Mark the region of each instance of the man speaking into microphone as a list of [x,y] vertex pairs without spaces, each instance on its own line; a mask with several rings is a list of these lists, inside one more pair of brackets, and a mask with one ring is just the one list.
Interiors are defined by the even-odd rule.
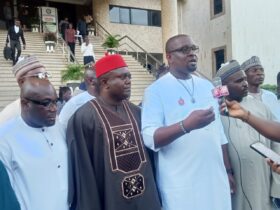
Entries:
[[[228,139],[229,143],[228,147],[230,160],[233,168],[235,181],[236,181],[236,193],[232,195],[233,210],[272,210],[272,203],[270,199],[271,182],[273,178],[270,170],[263,157],[251,149],[250,146],[253,142],[259,141],[271,148],[271,142],[267,139],[259,134],[256,130],[246,123],[246,118],[244,121],[237,119],[223,116],[222,121],[225,133]],[[247,97],[248,91],[248,85],[246,75],[236,60],[232,60],[221,67],[216,76],[221,78],[222,84],[227,86],[229,93],[229,95],[225,98],[230,101],[235,100],[252,113],[257,116],[268,120],[272,120],[272,115],[269,109],[261,102],[251,97]],[[275,197],[279,197],[280,186],[274,186],[276,190],[279,189]]]

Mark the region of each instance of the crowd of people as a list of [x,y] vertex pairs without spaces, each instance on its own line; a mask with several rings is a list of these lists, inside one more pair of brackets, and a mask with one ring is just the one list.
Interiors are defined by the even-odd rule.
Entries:
[[[280,193],[280,164],[265,159],[250,148],[251,143],[259,141],[279,154],[280,135],[277,131],[280,126],[279,104],[275,95],[262,89],[261,85],[264,80],[264,69],[259,58],[255,55],[240,65],[238,61],[232,60],[222,66],[215,76],[220,77],[223,85],[228,87],[229,94],[221,104],[212,96],[213,85],[210,81],[196,74],[199,48],[190,36],[183,34],[172,36],[167,42],[165,49],[168,66],[161,68],[159,76],[145,91],[141,107],[129,102],[131,91],[131,74],[127,64],[121,55],[117,54],[104,56],[95,62],[95,56],[89,53],[89,43],[86,36],[82,48],[85,54],[85,63],[96,62],[92,67],[85,70],[84,77],[85,91],[69,98],[71,91],[65,87],[60,88],[59,98],[48,77],[47,68],[34,56],[27,56],[12,67],[20,88],[20,98],[5,108],[0,114],[0,186],[0,210],[137,210],[266,210],[278,208]],[[65,32],[66,40],[70,33],[68,28]],[[228,110],[228,115],[223,115],[226,105]]]

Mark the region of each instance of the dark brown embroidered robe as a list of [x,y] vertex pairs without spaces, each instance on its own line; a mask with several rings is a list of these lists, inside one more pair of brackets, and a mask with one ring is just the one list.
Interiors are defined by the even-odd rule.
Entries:
[[67,141],[69,152],[69,201],[71,204],[71,210],[159,210],[161,209],[150,160],[142,140],[140,132],[140,109],[136,106],[128,102],[123,102],[123,109],[126,119],[122,119],[117,113],[103,107],[95,99],[82,106],[73,116],[69,122],[67,130]]

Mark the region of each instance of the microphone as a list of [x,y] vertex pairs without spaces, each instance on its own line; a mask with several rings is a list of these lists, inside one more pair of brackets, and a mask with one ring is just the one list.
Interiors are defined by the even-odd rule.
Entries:
[[[225,96],[229,95],[229,92],[227,86],[223,86],[222,83],[222,82],[220,77],[215,77],[212,82],[215,88],[212,91],[212,95],[213,93],[214,98],[220,99],[222,102],[223,104],[225,101]],[[227,116],[229,115],[229,113],[227,108],[226,106],[223,114]]]

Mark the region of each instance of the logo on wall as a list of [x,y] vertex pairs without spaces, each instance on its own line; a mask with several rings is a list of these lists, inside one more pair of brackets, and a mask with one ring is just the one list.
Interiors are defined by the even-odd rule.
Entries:
[[43,31],[46,33],[50,32],[55,33],[57,32],[57,10],[56,8],[48,7],[41,7],[42,20],[43,24]]

